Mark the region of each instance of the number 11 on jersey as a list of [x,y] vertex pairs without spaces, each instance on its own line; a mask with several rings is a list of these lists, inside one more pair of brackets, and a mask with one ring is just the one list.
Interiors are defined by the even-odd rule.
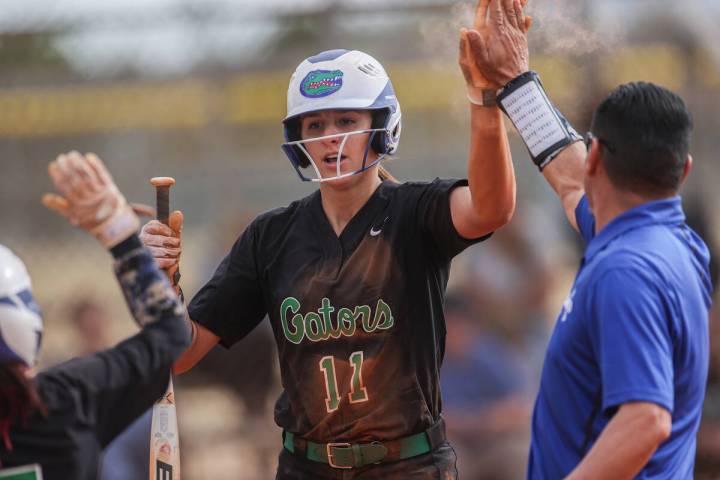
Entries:
[[[334,411],[338,408],[340,401],[338,390],[335,366],[335,358],[332,356],[325,356],[319,361],[320,369],[324,373],[325,386],[327,395],[326,400],[326,408],[328,413]],[[350,356],[350,363],[353,367],[353,373],[351,381],[351,390],[348,395],[350,403],[357,403],[369,401],[367,391],[363,384],[362,375],[362,366],[364,357],[362,351],[355,351]]]

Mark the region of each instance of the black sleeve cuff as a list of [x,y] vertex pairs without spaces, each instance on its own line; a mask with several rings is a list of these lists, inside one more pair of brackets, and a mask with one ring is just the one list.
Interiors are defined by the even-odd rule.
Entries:
[[129,237],[117,245],[111,248],[110,250],[114,258],[117,259],[132,251],[143,247],[143,246],[137,234],[134,234]]

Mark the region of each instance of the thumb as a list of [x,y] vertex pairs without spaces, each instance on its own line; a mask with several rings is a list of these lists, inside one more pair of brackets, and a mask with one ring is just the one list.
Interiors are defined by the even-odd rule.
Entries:
[[471,64],[469,48],[467,37],[467,29],[463,28],[460,30],[459,53],[459,63],[461,70],[468,85],[472,85],[473,81],[471,69]]
[[474,57],[475,61],[481,64],[485,64],[489,63],[488,49],[485,40],[481,34],[474,30],[466,30],[466,36],[467,42],[470,50],[470,54]]
[[184,216],[182,212],[178,210],[172,212],[169,216],[168,223],[171,229],[179,236],[181,235],[183,226]]
[[130,203],[131,208],[136,215],[143,217],[148,217],[152,218],[156,216],[156,209],[148,205],[140,203]]
[[75,222],[71,218],[69,210],[69,205],[68,201],[64,198],[58,195],[50,193],[47,193],[42,196],[41,201],[44,206],[52,210],[61,215],[70,221],[74,224]]

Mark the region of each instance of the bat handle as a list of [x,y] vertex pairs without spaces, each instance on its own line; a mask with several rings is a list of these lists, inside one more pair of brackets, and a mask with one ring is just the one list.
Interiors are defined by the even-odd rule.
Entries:
[[[156,189],[156,203],[157,219],[165,225],[169,225],[169,206],[170,188],[175,184],[175,180],[170,177],[154,177],[149,181]],[[176,266],[168,269],[167,273],[176,287],[179,284],[180,276],[179,268]]]
[[167,225],[169,224],[169,202],[170,186],[157,186],[156,189],[156,203],[157,219],[164,224]]
[[170,177],[154,177],[149,181],[156,189],[156,201],[157,219],[166,225],[168,225],[169,219],[169,203],[170,187],[175,184],[175,180]]

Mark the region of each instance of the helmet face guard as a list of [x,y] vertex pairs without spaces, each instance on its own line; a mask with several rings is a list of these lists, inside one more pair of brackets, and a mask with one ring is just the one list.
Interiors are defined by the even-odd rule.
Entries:
[[[341,179],[367,170],[378,164],[387,154],[380,154],[368,164],[368,157],[375,138],[386,131],[382,129],[366,129],[349,132],[284,143],[282,147],[299,176],[303,181],[326,182]],[[320,142],[337,138],[341,139],[337,156],[338,160],[341,159],[346,143],[350,137],[360,135],[369,136],[366,146],[361,167],[354,170],[342,170],[341,161],[336,161],[336,171],[334,176],[323,177],[316,162],[312,157],[306,146],[314,142]]]
[[[299,65],[291,79],[288,91],[288,113],[283,122],[286,142],[281,146],[302,181],[326,182],[360,173],[374,166],[386,156],[394,154],[398,146],[401,130],[401,115],[400,106],[391,83],[382,66],[371,56],[359,51],[333,50],[310,57]],[[308,143],[342,136],[340,156],[348,138],[353,135],[369,135],[366,149],[361,167],[352,171],[344,171],[338,161],[336,175],[323,178],[318,167],[305,147]],[[312,139],[302,139],[300,135],[300,123],[303,115],[324,110],[370,110],[373,114],[373,128]],[[368,164],[370,147],[379,157]]]
[[22,261],[4,246],[0,245],[0,363],[21,363],[29,367],[34,366],[39,350],[43,327],[41,312],[32,295],[30,278]]

